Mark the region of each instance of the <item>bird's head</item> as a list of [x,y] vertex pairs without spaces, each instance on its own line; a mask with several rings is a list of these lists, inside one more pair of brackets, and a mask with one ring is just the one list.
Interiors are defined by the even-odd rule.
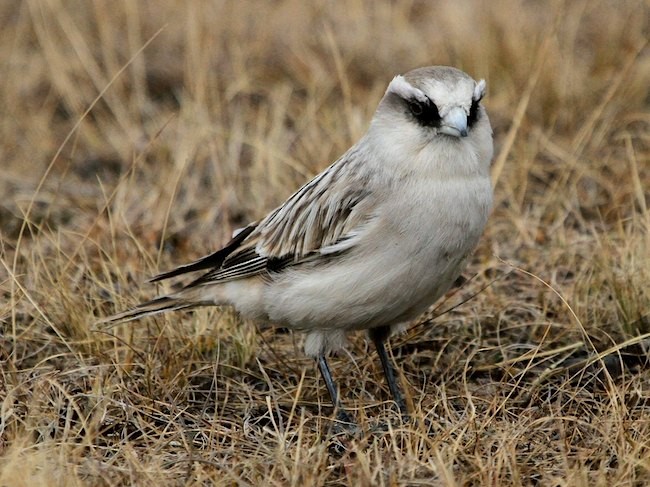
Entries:
[[373,119],[371,126],[375,139],[382,139],[382,145],[392,144],[399,147],[404,151],[412,150],[416,153],[420,153],[424,150],[430,153],[434,150],[450,151],[453,149],[464,150],[476,155],[482,166],[489,165],[492,155],[492,133],[489,120],[481,101],[485,93],[486,85],[484,80],[476,81],[462,71],[455,68],[443,66],[432,66],[413,70],[405,74],[394,77],[390,83]]
[[410,123],[422,128],[424,132],[455,137],[467,137],[472,129],[485,115],[481,102],[484,95],[486,85],[484,80],[476,81],[462,71],[452,67],[432,66],[413,70],[405,74],[394,77],[388,87],[379,108],[390,112]]

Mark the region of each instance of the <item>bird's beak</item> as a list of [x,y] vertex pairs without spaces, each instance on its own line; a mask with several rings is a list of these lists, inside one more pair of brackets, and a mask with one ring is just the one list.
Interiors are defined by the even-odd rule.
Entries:
[[443,117],[439,132],[448,135],[458,137],[465,137],[468,135],[467,130],[467,115],[464,109],[460,107],[454,107]]

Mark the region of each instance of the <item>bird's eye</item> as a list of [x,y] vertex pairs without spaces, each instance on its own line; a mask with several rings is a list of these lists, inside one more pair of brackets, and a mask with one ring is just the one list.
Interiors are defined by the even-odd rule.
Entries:
[[429,127],[434,126],[438,126],[440,122],[440,117],[437,106],[429,99],[423,102],[415,99],[407,100],[407,105],[410,112],[420,125]]
[[416,117],[418,117],[422,115],[424,111],[424,109],[421,102],[416,101],[410,101],[408,104],[410,110],[412,114]]

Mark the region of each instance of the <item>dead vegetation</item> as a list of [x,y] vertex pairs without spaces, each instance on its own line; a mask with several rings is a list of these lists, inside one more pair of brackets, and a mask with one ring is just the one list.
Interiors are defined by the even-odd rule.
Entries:
[[[30,0],[0,5],[1,116],[0,175],[0,485],[573,485],[642,485],[650,483],[650,373],[648,367],[650,252],[650,58],[647,44],[650,9],[646,1],[514,2],[353,1],[346,3],[284,1],[108,2]],[[200,256],[226,241],[233,229],[262,215],[346,149],[362,132],[392,75],[428,64],[451,64],[488,81],[486,104],[495,130],[496,205],[486,234],[466,274],[471,280],[391,345],[417,424],[399,424],[375,354],[361,335],[332,364],[346,403],[367,431],[335,454],[328,431],[331,409],[314,365],[301,354],[300,335],[243,322],[225,309],[173,314],[97,332],[94,321],[160,291],[143,281],[156,272]]]

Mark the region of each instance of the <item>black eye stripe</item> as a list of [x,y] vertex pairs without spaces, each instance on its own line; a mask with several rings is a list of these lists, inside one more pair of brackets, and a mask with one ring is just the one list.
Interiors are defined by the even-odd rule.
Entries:
[[472,102],[467,120],[468,127],[472,127],[472,125],[478,120],[480,113],[480,109],[479,111],[481,98],[476,99],[472,100]]
[[417,122],[419,124],[426,127],[439,126],[441,118],[439,114],[437,106],[429,99],[423,102],[412,97],[411,99],[405,100],[410,114]]

